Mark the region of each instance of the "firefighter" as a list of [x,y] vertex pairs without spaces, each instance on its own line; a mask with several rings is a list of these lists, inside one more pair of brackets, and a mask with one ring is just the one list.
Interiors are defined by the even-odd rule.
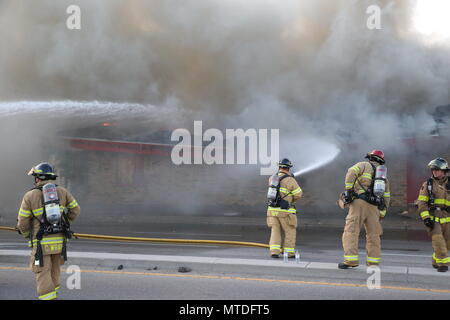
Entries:
[[[278,258],[282,250],[287,253],[289,259],[295,256],[296,230],[297,226],[297,211],[294,203],[301,198],[303,192],[294,177],[290,172],[292,165],[291,161],[285,158],[278,163],[279,169],[277,173],[269,179],[269,184],[275,180],[279,183],[274,188],[274,195],[277,195],[271,200],[269,200],[269,205],[267,211],[267,224],[271,231],[270,241],[269,244],[271,257]],[[284,233],[284,241],[282,247],[282,233]]]
[[349,168],[345,178],[345,185],[344,202],[348,205],[349,211],[346,218],[344,231],[342,236],[342,240],[344,253],[344,261],[338,264],[338,268],[345,269],[356,267],[359,265],[359,255],[358,246],[360,230],[364,224],[366,234],[366,248],[367,254],[366,263],[368,266],[375,265],[379,265],[381,258],[381,242],[380,237],[382,233],[381,221],[384,217],[390,201],[390,188],[387,179],[384,180],[384,187],[380,195],[375,196],[373,192],[374,188],[375,174],[380,166],[385,164],[384,153],[380,150],[373,150],[366,155],[367,161],[358,162],[353,166]]
[[[30,266],[33,272],[35,273],[38,299],[43,300],[52,300],[57,298],[58,293],[60,286],[60,267],[66,259],[66,245],[67,239],[71,237],[70,225],[80,213],[80,208],[77,202],[70,192],[64,188],[53,184],[57,177],[54,172],[53,168],[49,163],[43,162],[32,168],[28,174],[34,176],[34,187],[24,195],[18,214],[18,220],[17,229],[20,234],[29,239],[29,245],[32,249],[31,253]],[[52,198],[58,198],[51,201],[45,202],[44,196],[48,190],[53,190],[53,194]],[[47,212],[52,212],[52,216]],[[59,208],[54,206],[58,204]]]
[[450,258],[448,254],[450,247],[450,184],[448,176],[449,169],[448,162],[442,158],[436,158],[427,165],[431,170],[431,178],[424,182],[419,192],[418,201],[418,211],[422,220],[427,228],[431,239],[434,252],[432,256],[432,265],[439,272],[447,272],[450,262]]

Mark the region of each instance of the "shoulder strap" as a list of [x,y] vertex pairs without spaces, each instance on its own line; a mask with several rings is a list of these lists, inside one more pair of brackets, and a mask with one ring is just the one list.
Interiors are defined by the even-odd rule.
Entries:
[[365,189],[364,187],[359,180],[359,176],[361,176],[365,171],[362,172],[356,179],[356,181],[363,190],[364,192],[368,192],[370,188],[373,187],[374,180],[375,174],[376,169],[374,165],[368,161],[367,161],[372,167],[373,169],[371,185],[371,187],[369,187],[369,189]]
[[[281,181],[286,178],[289,177],[295,177],[292,174],[289,173],[285,174],[280,178],[278,186],[278,191],[281,186]],[[288,193],[286,194],[282,197],[280,198],[283,199],[288,195],[290,194]]]
[[427,181],[427,190],[429,199],[428,201],[428,205],[430,206],[434,206],[434,201],[433,186],[433,178],[429,178]]
[[32,188],[31,187],[30,191],[35,190],[40,190],[41,192],[42,198],[41,196],[42,202],[42,207],[43,211],[42,216],[43,220],[36,218],[32,212],[33,218],[34,218],[39,222],[41,227],[43,226],[46,221],[46,217],[45,210],[44,202],[43,187],[41,186],[37,186]]
[[282,180],[288,177],[292,177],[292,175],[290,174],[285,174],[282,176],[281,177],[279,181],[280,184]]
[[430,178],[427,181],[427,190],[429,194],[431,194],[433,189],[433,180],[434,179]]

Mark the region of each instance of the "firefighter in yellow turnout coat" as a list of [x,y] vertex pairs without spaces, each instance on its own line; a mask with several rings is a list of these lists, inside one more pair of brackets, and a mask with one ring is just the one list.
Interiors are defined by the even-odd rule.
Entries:
[[[284,159],[279,162],[279,170],[277,174],[280,179],[278,192],[280,201],[276,203],[269,203],[267,211],[267,224],[271,229],[271,233],[269,245],[270,249],[270,253],[273,258],[278,258],[282,250],[286,251],[289,258],[295,257],[296,230],[297,226],[297,211],[294,205],[295,202],[300,199],[302,195],[302,191],[294,177],[289,171],[293,164],[288,159]],[[282,246],[282,233],[284,233],[284,241]]]
[[[18,215],[18,223],[17,228],[20,234],[29,239],[29,245],[32,249],[30,262],[30,266],[36,277],[37,292],[39,300],[51,300],[56,298],[60,285],[60,265],[64,264],[66,250],[67,232],[67,227],[63,232],[49,233],[40,231],[44,226],[48,226],[45,216],[43,203],[43,194],[42,187],[48,183],[53,183],[57,176],[53,172],[52,166],[47,163],[42,163],[31,169],[29,175],[35,176],[35,187],[24,195]],[[56,190],[59,201],[59,209],[61,213],[67,211],[65,218],[69,221],[64,221],[70,223],[80,214],[80,208],[77,202],[68,190],[57,185]],[[55,227],[54,231],[61,231]]]
[[387,207],[389,207],[390,197],[390,190],[389,183],[386,179],[385,186],[385,191],[383,197],[384,207],[381,211],[379,205],[374,203],[374,199],[369,194],[369,190],[372,184],[374,177],[374,172],[378,166],[385,163],[384,154],[381,150],[374,150],[366,155],[369,161],[360,162],[349,168],[345,178],[346,198],[345,202],[349,203],[349,211],[346,218],[344,231],[342,236],[342,240],[344,252],[344,262],[337,265],[341,269],[348,269],[359,265],[359,252],[358,247],[360,230],[364,225],[366,232],[366,250],[367,252],[366,265],[379,265],[381,258],[381,241],[382,227],[380,221],[385,216]]
[[427,165],[431,170],[432,176],[429,180],[424,182],[420,190],[418,198],[418,211],[422,220],[427,228],[431,239],[434,252],[432,256],[432,265],[439,272],[447,272],[450,261],[448,253],[450,249],[450,184],[448,174],[450,170],[447,161],[442,158],[436,158]]

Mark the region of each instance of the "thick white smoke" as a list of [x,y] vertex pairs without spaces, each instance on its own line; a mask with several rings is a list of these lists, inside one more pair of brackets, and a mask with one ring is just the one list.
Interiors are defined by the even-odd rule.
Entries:
[[[412,133],[428,134],[432,121],[427,112],[436,106],[450,103],[450,49],[446,46],[424,46],[423,38],[411,30],[415,1],[410,0],[111,0],[37,0],[2,0],[0,5],[0,106],[2,115],[18,111],[10,106],[45,111],[33,116],[22,129],[37,137],[34,131],[47,131],[49,124],[36,121],[36,117],[46,117],[53,110],[41,107],[55,101],[73,101],[66,105],[82,106],[75,113],[83,123],[82,117],[105,112],[124,118],[130,110],[111,106],[136,105],[155,120],[162,113],[163,117],[191,128],[193,119],[206,121],[205,127],[232,128],[279,128],[282,146],[281,155],[290,153],[297,140],[313,141],[319,137],[327,143],[362,143],[364,150],[354,150],[359,154],[374,148],[388,148],[396,144],[397,138]],[[68,30],[66,8],[74,3],[81,8],[81,30]],[[381,7],[381,30],[369,30],[367,9],[371,4]],[[85,103],[81,101],[108,101],[112,103]],[[318,144],[314,143],[308,151],[313,153]],[[39,104],[15,101],[44,101]],[[299,153],[309,149],[303,146]],[[40,159],[36,156],[28,161]]]
[[[448,86],[450,63],[447,49],[427,48],[408,33],[415,1],[281,0],[204,0],[198,1],[156,0],[126,1],[120,0],[76,1],[81,10],[81,30],[66,29],[67,8],[73,1],[26,1],[10,0],[0,2],[0,39],[2,46],[0,57],[0,100],[99,100],[151,104],[163,106],[168,99],[176,99],[181,107],[190,110],[200,110],[205,114],[238,114],[249,109],[280,107],[310,120],[333,118],[343,113],[352,120],[359,121],[376,111],[386,114],[410,113],[450,101]],[[374,3],[382,9],[381,30],[368,30],[366,8]]]

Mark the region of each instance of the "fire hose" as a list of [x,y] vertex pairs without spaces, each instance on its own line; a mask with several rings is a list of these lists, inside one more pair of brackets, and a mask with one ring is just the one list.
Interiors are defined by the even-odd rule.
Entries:
[[[102,235],[86,234],[74,233],[73,236],[77,239],[100,240],[105,240],[123,242],[149,242],[172,243],[195,244],[205,244],[228,245],[243,246],[254,247],[269,248],[269,245],[260,243],[250,242],[231,241],[219,240],[206,240],[184,239],[151,238],[133,237],[118,236]],[[0,226],[0,230],[11,231],[17,232],[17,229],[12,227]]]

